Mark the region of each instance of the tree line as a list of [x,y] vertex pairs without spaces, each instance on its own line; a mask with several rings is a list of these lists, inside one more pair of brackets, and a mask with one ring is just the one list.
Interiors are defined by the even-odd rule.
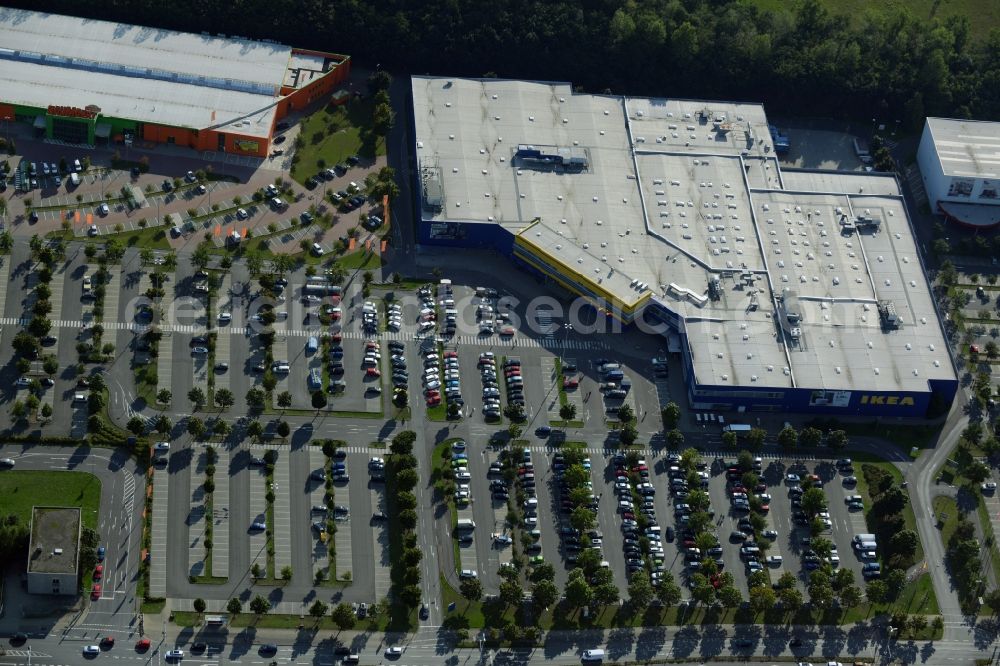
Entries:
[[[470,0],[317,0],[308,4],[283,0],[243,0],[237,4],[176,0],[168,13],[155,0],[98,0],[83,5],[65,0],[49,0],[43,4],[48,11],[171,29],[275,39],[291,45],[347,53],[365,63],[403,72],[569,81],[589,91],[718,99],[762,100],[771,112],[899,121],[916,129],[927,115],[1000,119],[1000,31],[994,30],[983,40],[973,40],[968,16],[925,22],[901,10],[880,6],[860,16],[833,15],[820,0],[805,0],[794,8],[768,12],[741,0],[496,0],[487,3]],[[37,2],[11,0],[15,7],[38,9]]]

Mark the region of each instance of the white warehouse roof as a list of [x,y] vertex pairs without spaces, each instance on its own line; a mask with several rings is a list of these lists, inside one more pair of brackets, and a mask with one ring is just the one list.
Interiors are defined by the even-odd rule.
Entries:
[[[569,84],[425,77],[412,77],[417,160],[424,187],[423,220],[502,225],[540,255],[555,258],[578,281],[628,304],[637,302],[635,284],[648,285],[654,300],[683,317],[698,385],[708,386],[926,392],[928,380],[956,378],[896,180],[890,176],[868,173],[781,171],[774,154],[764,108],[758,104],[636,98],[574,94]],[[544,162],[526,164],[519,147],[540,148],[546,157],[565,149],[587,157],[584,167],[554,168]],[[795,339],[778,322],[788,306],[800,316]],[[879,310],[897,315],[899,328],[883,328]],[[709,298],[709,282],[719,277],[717,299]]]
[[45,108],[49,105],[83,107],[96,104],[102,115],[191,128],[228,126],[232,131],[257,136],[266,136],[272,124],[273,108],[292,57],[291,47],[272,43],[179,32],[23,10],[0,9],[0,96],[5,102]]
[[929,117],[926,121],[932,136],[935,149],[944,174],[950,176],[959,176],[979,178],[1000,178],[1000,123],[996,122],[934,118]]

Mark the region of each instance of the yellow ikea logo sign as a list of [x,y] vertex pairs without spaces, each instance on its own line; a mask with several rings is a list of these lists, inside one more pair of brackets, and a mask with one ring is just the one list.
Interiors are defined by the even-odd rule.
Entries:
[[882,405],[905,406],[913,406],[914,402],[913,398],[907,396],[865,395],[861,395],[860,405]]

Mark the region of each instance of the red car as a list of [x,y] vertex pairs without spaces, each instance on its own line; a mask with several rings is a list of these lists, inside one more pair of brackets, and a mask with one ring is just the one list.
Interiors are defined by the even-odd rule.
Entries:
[[769,505],[767,504],[763,504],[759,510],[763,513],[768,513],[769,511]]
[[112,636],[105,636],[101,641],[101,646],[103,647],[110,648],[114,646],[115,642],[115,638]]
[[457,358],[458,356],[457,352],[453,351],[448,351],[444,352],[444,357],[447,358]]
[[93,576],[93,580],[98,581],[102,579],[103,575],[103,565],[99,564],[95,568]]
[[755,488],[755,492],[758,493],[765,493],[767,490],[767,485],[764,483],[759,483]]
[[92,588],[91,596],[93,600],[98,600],[101,596],[101,585],[95,583]]
[[579,385],[579,381],[574,378],[564,378],[563,385],[565,389],[577,388]]
[[342,341],[342,336],[340,333],[336,333],[331,336],[331,337],[332,342],[339,343],[343,342]]
[[373,377],[380,377],[380,371],[376,368],[368,368],[366,371],[366,376]]
[[970,353],[975,354],[976,354],[980,353],[980,349],[978,345],[972,344],[969,348]]
[[434,397],[432,398],[428,398],[426,402],[427,406],[429,407],[433,407],[439,405],[441,402],[440,397]]
[[136,651],[144,651],[149,649],[151,645],[151,642],[149,638],[142,638],[136,642],[135,647]]

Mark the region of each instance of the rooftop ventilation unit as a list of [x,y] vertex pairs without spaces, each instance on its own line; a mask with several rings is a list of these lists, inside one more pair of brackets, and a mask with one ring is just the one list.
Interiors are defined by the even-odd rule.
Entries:
[[881,323],[884,330],[895,330],[902,327],[902,321],[896,311],[895,304],[891,301],[878,301],[878,310]]
[[709,298],[713,301],[717,301],[721,299],[722,293],[722,289],[720,279],[716,275],[709,278],[708,287],[708,292]]

